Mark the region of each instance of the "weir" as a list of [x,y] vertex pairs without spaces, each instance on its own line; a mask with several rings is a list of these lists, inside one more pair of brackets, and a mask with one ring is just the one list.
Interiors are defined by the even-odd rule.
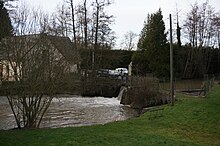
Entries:
[[127,87],[123,86],[121,86],[120,91],[117,97],[117,99],[121,102],[123,95],[127,90]]

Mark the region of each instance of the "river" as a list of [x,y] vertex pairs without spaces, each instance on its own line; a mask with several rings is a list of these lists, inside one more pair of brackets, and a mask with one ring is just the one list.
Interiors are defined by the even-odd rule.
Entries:
[[[75,126],[86,126],[98,124],[104,124],[115,121],[119,121],[128,119],[139,115],[137,111],[126,106],[120,104],[120,101],[116,98],[92,97],[94,98],[75,96],[65,96],[60,95],[58,98],[54,98],[52,102],[41,123],[40,128],[53,128]],[[2,96],[0,98],[0,130],[6,130],[16,128],[16,124],[12,113],[10,108],[6,97]]]

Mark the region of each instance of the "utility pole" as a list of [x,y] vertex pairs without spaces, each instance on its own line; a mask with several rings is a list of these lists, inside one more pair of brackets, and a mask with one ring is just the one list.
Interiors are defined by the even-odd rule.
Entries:
[[172,32],[172,18],[171,14],[169,15],[170,21],[170,88],[171,102],[172,107],[174,104],[174,90],[173,75],[173,47]]

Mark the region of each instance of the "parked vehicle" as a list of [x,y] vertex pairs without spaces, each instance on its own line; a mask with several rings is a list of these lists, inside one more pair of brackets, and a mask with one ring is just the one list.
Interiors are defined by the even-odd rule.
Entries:
[[116,73],[117,71],[119,75],[122,76],[127,76],[128,74],[128,69],[126,68],[116,68]]
[[108,77],[109,75],[109,69],[101,69],[97,71],[97,76],[100,77]]
[[118,71],[114,70],[109,70],[109,75],[112,77],[116,77],[120,75]]
[[105,69],[101,69],[97,71],[97,76],[100,77],[111,77],[115,78],[123,76],[127,76],[128,74],[128,70],[125,68],[116,68],[115,70]]

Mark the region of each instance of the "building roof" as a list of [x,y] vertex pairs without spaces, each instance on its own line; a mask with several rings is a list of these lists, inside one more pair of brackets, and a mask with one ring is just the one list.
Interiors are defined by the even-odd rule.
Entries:
[[[50,41],[53,46],[65,57],[67,61],[71,62],[76,63],[80,60],[79,54],[77,50],[73,47],[73,43],[71,41],[68,37],[64,37],[52,36],[47,36],[46,38]],[[76,60],[77,62],[75,62]]]
[[[3,49],[5,48],[4,45],[7,44],[7,46],[12,46],[23,45],[25,44],[27,48],[32,48],[36,45],[45,45],[44,43],[48,44],[46,45],[51,45],[60,52],[67,61],[71,63],[79,63],[80,59],[78,51],[73,46],[73,44],[69,38],[67,37],[54,36],[43,34],[33,34],[35,35],[30,35],[16,36],[8,38],[3,39],[1,43],[0,41],[0,59],[6,58],[8,53]],[[15,43],[16,43],[18,44],[14,45],[11,45]],[[18,43],[16,42],[20,42],[22,43]]]

